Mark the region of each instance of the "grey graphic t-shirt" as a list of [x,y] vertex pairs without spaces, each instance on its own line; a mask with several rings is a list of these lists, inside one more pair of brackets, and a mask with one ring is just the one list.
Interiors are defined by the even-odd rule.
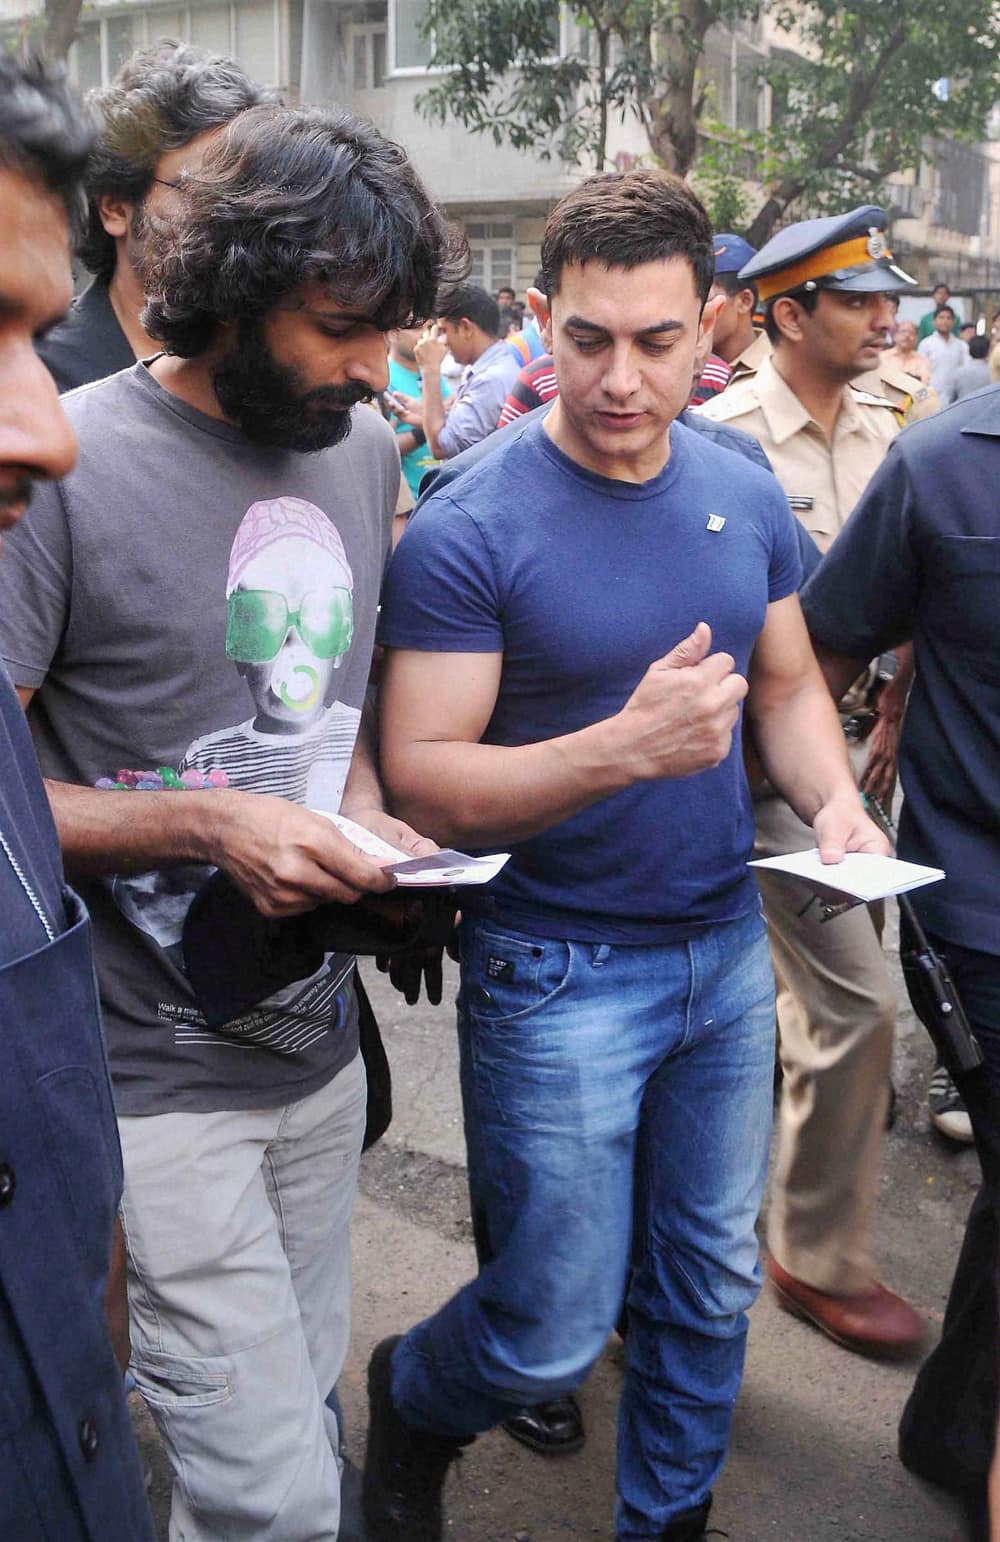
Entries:
[[[163,389],[142,364],[62,398],[81,445],[78,467],[62,483],[39,487],[27,518],[5,537],[0,572],[0,652],[16,685],[36,688],[29,718],[45,776],[86,786],[124,770],[224,772],[228,785],[337,811],[353,751],[369,672],[379,591],[399,481],[399,464],[392,433],[376,413],[356,408],[350,437],[334,449],[310,455],[260,449],[233,427],[204,416]],[[184,865],[80,884],[93,917],[99,978],[119,1113],[135,1114],[277,1105],[316,1090],[355,1055],[357,1023],[349,957],[331,954],[314,977],[297,983],[219,1033],[205,1027],[183,973],[179,943],[190,898],[210,870]]]

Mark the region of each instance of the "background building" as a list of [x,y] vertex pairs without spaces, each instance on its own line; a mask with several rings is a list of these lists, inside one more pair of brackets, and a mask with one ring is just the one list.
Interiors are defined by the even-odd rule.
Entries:
[[[342,102],[363,114],[406,147],[435,196],[466,229],[472,252],[472,276],[491,290],[509,283],[522,295],[536,272],[542,227],[548,208],[581,174],[557,161],[496,145],[485,135],[473,136],[454,123],[442,127],[428,123],[416,110],[415,100],[433,78],[429,63],[434,48],[419,30],[424,0],[191,0],[186,4],[141,0],[100,0],[83,8],[79,37],[69,53],[70,76],[82,91],[107,83],[133,50],[162,36],[175,36],[237,57],[253,78],[283,91],[291,101]],[[894,248],[924,287],[942,278],[982,311],[1000,283],[1000,144],[928,143],[922,167],[891,182],[885,195],[893,216]],[[709,31],[701,71],[708,85],[711,117],[721,125],[752,130],[768,126],[771,94],[759,70],[780,44],[767,20]],[[622,169],[648,156],[648,143],[640,124],[611,122],[609,160]],[[0,0],[0,26],[10,40],[40,15],[42,0]],[[581,45],[565,12],[552,47],[566,51]],[[1000,109],[991,127],[1000,138]]]

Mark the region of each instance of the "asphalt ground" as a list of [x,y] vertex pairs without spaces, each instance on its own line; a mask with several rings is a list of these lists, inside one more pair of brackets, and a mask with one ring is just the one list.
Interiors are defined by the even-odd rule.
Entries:
[[[873,1363],[836,1347],[820,1333],[780,1312],[766,1288],[752,1312],[746,1369],[728,1463],[717,1488],[711,1523],[733,1542],[959,1542],[968,1535],[952,1499],[910,1477],[895,1457],[896,1428],[916,1367]],[[352,1458],[362,1462],[366,1419],[365,1366],[374,1343],[426,1316],[474,1272],[466,1196],[453,1009],[455,970],[451,965],[445,1005],[408,1008],[382,977],[365,968],[393,1067],[395,1118],[387,1138],[364,1157],[354,1230],[355,1305],[352,1349],[340,1383]],[[479,1439],[458,1464],[447,1486],[448,1538],[458,1542],[550,1542],[613,1537],[615,1415],[622,1374],[622,1347],[613,1339],[581,1394],[588,1435],[582,1452],[558,1459],[535,1456],[498,1430]],[[898,1121],[884,1141],[877,1220],[877,1248],[882,1279],[907,1295],[928,1319],[932,1339],[938,1329],[978,1171],[974,1152],[946,1144],[928,1125],[924,1094],[933,1061],[929,1040],[910,1010],[897,972],[900,1007],[894,1069]],[[160,1534],[166,1539],[171,1473],[148,1414],[134,1394],[133,1407],[142,1453],[152,1472],[151,1499]]]

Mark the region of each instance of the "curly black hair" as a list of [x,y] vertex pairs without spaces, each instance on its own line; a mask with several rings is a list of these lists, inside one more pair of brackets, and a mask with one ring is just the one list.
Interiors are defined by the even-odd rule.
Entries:
[[77,223],[82,213],[82,180],[94,139],[93,124],[66,87],[63,71],[36,58],[21,59],[0,52],[0,166],[37,181],[62,201],[72,222]]
[[157,160],[168,151],[180,148],[202,133],[225,124],[246,109],[273,98],[247,75],[236,61],[166,37],[130,56],[108,88],[92,91],[86,99],[101,128],[87,174],[88,213],[86,227],[77,245],[77,255],[88,270],[108,282],[115,272],[116,248],[114,239],[104,230],[97,202],[102,194],[139,204],[151,188]]
[[190,358],[210,348],[221,323],[263,316],[283,298],[313,281],[322,284],[336,303],[363,308],[381,329],[417,325],[434,314],[438,288],[459,278],[467,265],[467,245],[432,203],[401,147],[383,137],[370,123],[344,110],[261,106],[241,114],[209,150],[199,171],[182,179],[183,209],[170,225],[151,223],[144,250],[145,328],[170,353]]

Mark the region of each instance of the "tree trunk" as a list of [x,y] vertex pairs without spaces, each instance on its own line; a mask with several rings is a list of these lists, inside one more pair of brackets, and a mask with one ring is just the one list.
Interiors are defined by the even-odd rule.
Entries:
[[816,172],[826,170],[837,163],[851,145],[864,115],[875,99],[887,72],[905,41],[905,30],[901,24],[893,33],[868,74],[859,74],[853,80],[845,114],[828,140],[812,155],[809,171],[786,176],[771,192],[745,234],[750,244],[759,248],[768,240],[788,205],[808,189]]
[[707,32],[717,17],[717,6],[706,0],[678,0],[674,19],[657,30],[655,41],[660,58],[665,61],[663,90],[660,95],[648,104],[645,116],[647,135],[651,149],[665,168],[684,177],[696,159],[698,122],[704,102],[704,94],[695,95],[695,82]]
[[44,12],[45,22],[43,49],[47,57],[53,60],[64,60],[78,33],[78,24],[83,0],[45,0]]
[[607,161],[608,115],[607,89],[609,76],[610,50],[610,34],[607,28],[598,28],[597,32],[598,46],[598,67],[600,86],[598,141],[595,158],[597,172],[603,172]]

